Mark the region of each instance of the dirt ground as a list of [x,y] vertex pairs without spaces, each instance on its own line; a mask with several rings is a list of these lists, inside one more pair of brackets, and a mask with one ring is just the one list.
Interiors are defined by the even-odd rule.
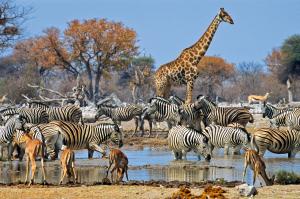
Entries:
[[[141,186],[103,185],[91,186],[69,187],[44,187],[40,185],[35,185],[29,188],[22,185],[14,186],[0,187],[0,199],[4,198],[7,199],[54,199],[73,199],[100,198],[107,199],[105,198],[124,199],[136,198],[143,199],[159,199],[169,197],[171,197],[174,192],[178,191],[178,188],[150,187],[152,186]],[[289,199],[300,198],[300,185],[273,185],[275,186],[258,188],[258,195],[254,198],[261,199],[271,199],[282,198]],[[238,194],[236,188],[222,188],[228,193],[224,194],[227,198],[241,198]],[[202,193],[203,189],[192,189],[192,194],[199,195]]]

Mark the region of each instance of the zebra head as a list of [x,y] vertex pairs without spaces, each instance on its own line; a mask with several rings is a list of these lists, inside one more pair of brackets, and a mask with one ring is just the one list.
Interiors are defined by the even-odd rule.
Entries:
[[24,126],[26,123],[26,119],[25,117],[21,115],[16,115],[18,116],[14,117],[14,127],[15,129],[24,131]]
[[113,107],[103,106],[98,106],[97,112],[95,116],[95,120],[98,120],[102,115],[106,115],[109,111],[110,113]]
[[210,161],[211,157],[211,152],[209,143],[209,139],[204,135],[201,133],[202,134],[202,138],[199,141],[194,149],[194,152],[204,157],[206,161]]
[[123,142],[121,129],[120,129],[118,125],[114,124],[114,130],[111,134],[110,137],[111,141],[118,145],[120,149],[123,145]]

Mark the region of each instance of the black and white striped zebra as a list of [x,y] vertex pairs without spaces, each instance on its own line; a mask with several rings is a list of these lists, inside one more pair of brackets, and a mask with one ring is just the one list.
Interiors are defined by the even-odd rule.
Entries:
[[165,121],[169,122],[170,124],[175,125],[179,124],[181,120],[181,111],[182,111],[177,105],[173,104],[172,104],[167,100],[161,97],[154,97],[149,100],[149,107],[147,110],[147,114],[153,114],[156,112],[158,112],[164,120]]
[[240,154],[240,150],[242,147],[246,148],[250,148],[250,136],[248,132],[245,129],[241,128],[231,127],[227,127],[216,125],[209,125],[203,130],[203,134],[207,137],[208,137],[210,145],[211,153],[212,155],[212,152],[215,147],[220,148],[224,148],[224,155],[228,155],[229,153],[229,148],[232,148],[232,154]]
[[273,153],[279,154],[283,154],[288,153],[288,157],[290,158],[294,158],[296,154],[300,149],[300,131],[294,130],[288,131],[290,130],[285,130],[266,128],[262,128],[257,130],[252,134],[252,136],[251,143],[252,147],[256,148],[261,156],[263,156],[266,150],[268,150]]
[[199,131],[201,130],[201,122],[203,119],[203,115],[200,108],[198,107],[193,103],[189,104],[185,104],[184,100],[176,96],[170,96],[169,101],[174,104],[175,104],[181,108],[182,109],[181,118],[181,124],[195,129]]
[[289,130],[295,129],[296,130],[300,131],[300,108],[295,108],[294,110],[289,113],[286,117],[286,125],[288,126]]
[[93,151],[97,151],[105,155],[105,152],[99,145],[106,141],[110,140],[117,144],[120,148],[123,145],[122,134],[117,124],[99,124],[95,125],[83,124],[84,125],[62,121],[53,121],[46,124],[42,124],[37,126],[40,130],[44,136],[45,142],[47,149],[47,154],[54,160],[57,156],[57,150],[59,150],[63,147],[67,147],[75,150],[84,149],[88,149]]
[[224,126],[226,126],[231,123],[239,123],[244,126],[246,126],[248,122],[253,123],[254,121],[252,114],[250,113],[248,108],[242,107],[219,107],[214,103],[209,100],[204,96],[199,95],[201,96],[198,96],[196,102],[194,102],[197,107],[200,107],[204,115],[205,122],[204,122],[206,127],[210,124],[214,124]]
[[24,125],[26,121],[22,116],[17,115],[9,118],[6,123],[5,126],[0,128],[0,145],[1,149],[0,150],[1,154],[0,159],[2,159],[3,155],[3,147],[6,146],[8,147],[8,159],[11,160],[12,148],[13,135],[16,129],[23,130],[24,130]]
[[208,162],[211,158],[211,155],[208,143],[208,138],[203,134],[193,129],[178,125],[173,127],[172,127],[169,132],[167,140],[168,142],[169,148],[173,151],[174,155],[174,159],[178,160],[184,158],[182,159],[186,160],[186,153],[192,150],[198,155],[198,159],[200,160],[200,156],[203,156]]
[[41,103],[31,102],[33,103],[29,103],[29,107],[32,108],[38,108],[42,109],[48,113],[49,117],[49,121],[64,121],[77,123],[79,122],[83,122],[82,113],[82,112],[79,106],[75,105],[68,105],[60,107],[52,107]]
[[278,128],[282,126],[287,126],[287,116],[292,112],[288,110],[284,112],[276,115],[272,117],[274,118],[270,119],[270,128]]
[[47,112],[40,108],[9,108],[1,111],[1,112],[2,117],[9,117],[13,115],[19,114],[21,116],[25,118],[28,123],[37,124],[44,123],[48,123],[49,116],[48,116]]
[[126,106],[120,107],[116,107],[102,106],[98,106],[98,109],[95,118],[96,120],[103,115],[104,115],[110,118],[115,124],[120,125],[121,125],[121,121],[129,121],[133,119],[135,120],[135,129],[134,133],[136,133],[138,127],[138,123],[142,114],[143,109],[142,106],[135,104],[131,104]]
[[276,108],[276,107],[272,105],[267,103],[268,104],[264,104],[263,109],[262,107],[263,118],[268,117],[270,119],[271,119],[277,115],[282,114],[280,113],[284,113],[288,111],[292,111],[292,109],[288,107],[289,108]]

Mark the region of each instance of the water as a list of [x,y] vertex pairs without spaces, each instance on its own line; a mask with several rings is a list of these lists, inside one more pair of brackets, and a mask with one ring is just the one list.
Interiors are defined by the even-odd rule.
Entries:
[[[203,161],[197,161],[197,157],[193,153],[189,153],[187,157],[188,161],[173,161],[173,154],[169,151],[156,150],[149,148],[145,148],[141,150],[124,150],[129,159],[129,180],[159,180],[172,181],[174,180],[192,182],[198,182],[204,180],[214,180],[222,178],[227,181],[241,181],[244,161],[243,156],[237,155],[224,157],[222,149],[215,151],[215,154],[210,163]],[[107,160],[99,160],[100,155],[95,153],[93,157],[97,158],[92,160],[87,160],[87,151],[76,151],[76,165],[78,176],[78,181],[81,183],[91,184],[97,182],[101,182],[106,175],[106,165],[108,164]],[[264,157],[267,167],[267,172],[269,176],[280,170],[293,171],[300,174],[300,154],[293,159],[288,159],[286,154],[275,154],[267,152]],[[6,183],[23,182],[25,177],[25,162],[20,162],[16,160],[11,162],[0,162],[0,183]],[[51,183],[58,184],[60,177],[60,163],[58,159],[57,161],[45,162],[46,169],[47,181]],[[252,183],[252,172],[248,168],[245,180],[249,183]],[[38,161],[36,182],[40,182],[41,176],[41,172],[39,168],[40,163]]]

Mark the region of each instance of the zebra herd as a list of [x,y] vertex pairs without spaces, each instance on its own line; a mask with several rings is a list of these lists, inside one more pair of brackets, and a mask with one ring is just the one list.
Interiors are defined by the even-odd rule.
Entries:
[[[166,99],[159,97],[152,97],[147,104],[128,104],[124,106],[118,106],[98,105],[95,119],[97,120],[103,116],[110,118],[113,123],[103,123],[87,124],[83,123],[82,111],[77,105],[69,105],[61,107],[53,107],[38,103],[31,103],[25,108],[7,108],[0,111],[1,119],[5,124],[0,130],[1,159],[3,154],[3,147],[8,147],[8,159],[11,159],[13,149],[17,147],[20,161],[24,152],[24,142],[22,138],[26,132],[30,132],[32,138],[40,140],[45,146],[45,156],[53,160],[57,158],[60,150],[69,149],[76,150],[87,149],[89,158],[93,157],[93,151],[98,151],[104,158],[106,151],[100,145],[111,141],[119,147],[123,146],[123,135],[121,122],[135,119],[135,127],[132,136],[137,134],[138,128],[144,136],[144,121],[147,120],[149,124],[149,137],[152,133],[152,123],[166,121],[169,129],[167,142],[174,155],[175,160],[186,159],[186,154],[190,151],[194,151],[200,160],[203,156],[207,162],[214,157],[213,148],[224,148],[224,155],[228,155],[231,148],[233,154],[240,154],[240,149],[255,148],[262,157],[266,150],[276,153],[288,153],[288,157],[294,157],[300,149],[300,108],[277,108],[269,104],[264,104],[262,109],[263,117],[270,118],[270,128],[260,128],[251,133],[246,130],[247,123],[253,123],[254,119],[249,107],[219,107],[206,96],[199,95],[195,101],[190,104],[185,104],[183,100],[175,96]],[[288,128],[279,128],[283,126]]]

